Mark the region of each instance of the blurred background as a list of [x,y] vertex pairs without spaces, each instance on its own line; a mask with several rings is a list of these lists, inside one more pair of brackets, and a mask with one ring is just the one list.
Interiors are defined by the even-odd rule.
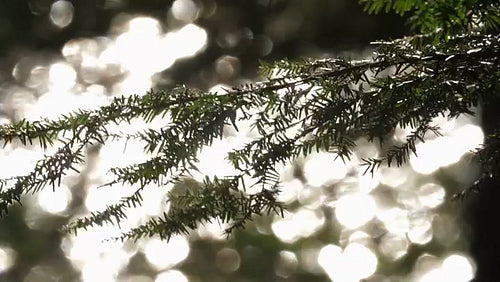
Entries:
[[[89,148],[87,155],[88,166],[81,167],[82,175],[70,174],[54,192],[49,188],[38,194],[26,196],[22,206],[13,206],[8,216],[0,219],[0,281],[126,281],[130,282],[275,281],[468,281],[473,278],[476,265],[469,252],[470,227],[464,219],[467,203],[449,201],[453,194],[471,185],[480,168],[468,159],[468,152],[482,143],[484,135],[475,118],[465,116],[457,119],[438,118],[433,121],[442,128],[444,137],[428,136],[427,142],[416,146],[420,156],[401,168],[382,168],[373,175],[362,175],[361,158],[380,155],[379,147],[361,139],[351,161],[344,163],[328,153],[317,153],[280,169],[284,188],[279,198],[291,207],[284,217],[256,217],[254,222],[227,239],[222,235],[223,225],[217,223],[202,225],[188,237],[175,237],[168,242],[153,238],[126,243],[101,241],[120,232],[118,226],[106,226],[82,231],[76,235],[62,235],[57,231],[60,226],[75,218],[99,211],[133,191],[133,187],[95,188],[109,180],[108,169],[146,160],[142,144],[130,141],[125,150],[123,142],[114,142],[101,147]],[[259,60],[271,61],[280,59],[340,57],[358,59],[369,58],[372,51],[369,41],[396,38],[410,33],[403,18],[393,15],[368,16],[353,0],[88,0],[84,1],[22,0],[1,0],[0,5],[0,124],[22,119],[34,120],[44,117],[54,118],[77,109],[92,109],[109,102],[112,97],[144,93],[151,88],[165,88],[180,84],[209,91],[215,91],[261,80],[257,73]],[[199,166],[206,176],[231,174],[231,168],[224,160],[224,153],[256,136],[248,127],[242,126],[240,132],[226,131],[226,138],[201,151]],[[12,143],[0,150],[0,178],[27,174],[38,159],[54,151]],[[168,207],[164,194],[173,187],[149,187],[144,194],[144,206],[129,210],[130,218],[120,226],[125,230],[163,213]],[[131,124],[117,126],[110,131],[131,132],[150,126],[134,120]],[[392,137],[394,143],[403,142],[411,129],[397,129]]]

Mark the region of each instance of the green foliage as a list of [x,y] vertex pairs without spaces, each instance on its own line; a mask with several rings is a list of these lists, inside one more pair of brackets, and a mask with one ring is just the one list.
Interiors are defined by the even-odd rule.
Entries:
[[500,2],[493,0],[432,0],[428,1],[420,0],[360,0],[359,2],[364,5],[364,9],[370,13],[378,13],[382,11],[388,12],[392,10],[401,15],[411,12],[408,22],[414,30],[424,33],[436,33],[438,37],[447,36],[470,30],[485,31],[497,31],[500,26]]
[[[439,135],[439,128],[430,125],[431,119],[443,114],[451,118],[464,114],[471,114],[480,101],[487,103],[500,89],[500,36],[474,27],[484,24],[490,28],[498,25],[498,3],[485,1],[361,1],[370,12],[393,9],[400,13],[413,12],[412,24],[425,32],[441,28],[445,29],[446,40],[436,42],[434,35],[421,35],[390,41],[374,42],[376,49],[371,60],[351,61],[340,58],[334,59],[292,61],[284,60],[273,63],[262,63],[261,75],[268,78],[265,82],[238,87],[222,93],[208,93],[182,86],[167,90],[152,90],[144,95],[116,98],[108,105],[93,111],[79,111],[52,121],[47,119],[31,122],[24,120],[0,127],[0,137],[6,144],[17,141],[24,145],[38,142],[42,148],[59,146],[55,154],[39,161],[31,174],[0,181],[0,212],[4,215],[12,204],[20,201],[23,194],[40,191],[47,185],[57,187],[65,174],[84,162],[85,149],[95,145],[105,144],[115,139],[137,140],[145,144],[144,150],[152,157],[144,162],[110,169],[114,179],[105,186],[121,183],[136,187],[135,192],[103,211],[69,223],[64,229],[68,232],[108,223],[119,224],[127,215],[127,209],[143,204],[141,192],[151,185],[182,184],[196,168],[197,156],[202,148],[223,137],[224,128],[231,127],[238,131],[238,122],[249,121],[259,136],[239,149],[229,152],[226,158],[238,173],[224,178],[208,178],[196,188],[169,194],[171,208],[160,217],[151,219],[116,238],[123,240],[155,235],[168,239],[175,234],[187,234],[201,223],[216,220],[229,223],[228,235],[236,228],[241,228],[256,215],[267,213],[283,214],[284,206],[275,199],[279,190],[279,174],[276,170],[277,164],[288,163],[313,152],[324,151],[336,153],[341,159],[350,159],[356,140],[363,137],[383,145],[384,156],[362,160],[368,173],[383,165],[403,166],[416,151],[416,142],[422,142],[429,131]],[[475,154],[483,164],[485,175],[495,178],[498,174],[498,135],[488,137],[484,147]],[[168,123],[157,129],[149,129],[127,135],[110,133],[107,129],[110,124],[129,123],[138,117],[148,123],[159,117],[168,117]],[[414,129],[403,144],[391,144],[388,138],[396,127]],[[252,194],[245,191],[249,185],[260,187],[260,192]],[[459,4],[452,12],[452,4]]]

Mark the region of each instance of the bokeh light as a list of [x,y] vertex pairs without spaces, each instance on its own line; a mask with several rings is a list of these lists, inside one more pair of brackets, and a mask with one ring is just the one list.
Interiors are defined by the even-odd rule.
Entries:
[[186,282],[190,281],[188,279],[181,271],[177,270],[168,270],[158,274],[155,279],[154,282]]
[[388,233],[388,234],[384,235],[381,241],[379,247],[379,251],[387,257],[392,260],[396,260],[402,257],[407,254],[409,243],[408,238],[399,236]]
[[179,20],[187,22],[191,22],[195,20],[199,15],[200,10],[196,3],[191,0],[177,0],[172,3],[171,11],[174,17]]
[[[418,156],[412,155],[410,159],[410,164],[415,171],[424,174],[429,174],[440,168],[456,163],[465,154],[479,147],[483,143],[484,135],[480,127],[475,125],[468,124],[458,128],[451,132],[447,135],[430,140],[416,145],[416,149],[418,152]],[[449,145],[453,143],[453,147]],[[437,154],[440,158],[436,158]]]
[[309,184],[313,186],[321,186],[335,180],[339,180],[345,177],[347,173],[347,167],[341,158],[337,158],[337,155],[332,153],[316,153],[318,154],[313,154],[308,157],[304,166],[304,174],[307,179]]
[[445,191],[443,187],[437,184],[433,183],[428,183],[424,185],[423,185],[418,188],[418,195],[420,203],[424,206],[428,208],[434,208],[440,205],[444,201],[446,192]]
[[15,256],[15,251],[9,247],[0,245],[0,274],[8,270],[14,264],[16,255]]
[[50,11],[50,19],[54,25],[60,28],[64,28],[70,24],[72,22],[73,18],[74,8],[71,2],[69,1],[59,0],[54,2],[51,6]]
[[[442,258],[425,255],[419,258],[415,267],[405,276],[392,277],[376,274],[387,261],[399,263],[411,257],[412,245],[424,249],[431,243],[454,250],[463,237],[454,218],[441,211],[452,192],[432,174],[454,164],[484,141],[484,134],[471,118],[450,119],[440,116],[433,119],[432,124],[439,126],[444,136],[427,135],[425,141],[417,144],[418,157],[411,156],[409,164],[401,167],[382,167],[371,175],[358,166],[362,158],[382,156],[383,148],[364,139],[357,140],[353,158],[344,162],[333,153],[319,152],[297,160],[298,166],[287,165],[279,168],[282,184],[278,199],[291,208],[283,218],[275,216],[249,225],[250,235],[254,224],[259,236],[270,236],[289,250],[276,250],[272,272],[283,280],[298,272],[329,276],[332,281],[349,282],[363,279],[405,281],[468,281],[474,278],[475,264],[466,254],[451,254]],[[0,124],[21,118],[36,120],[42,117],[55,118],[78,109],[92,109],[109,103],[113,96],[141,94],[165,81],[171,83],[176,75],[169,72],[186,60],[213,48],[219,48],[202,73],[210,73],[204,87],[220,94],[233,87],[234,81],[249,82],[246,58],[241,54],[246,47],[260,57],[264,57],[281,48],[280,44],[294,36],[306,21],[295,8],[287,10],[267,22],[259,32],[241,24],[229,25],[215,32],[202,25],[214,15],[230,15],[234,10],[221,8],[215,1],[175,0],[162,16],[117,13],[107,34],[93,37],[77,37],[62,43],[61,55],[43,59],[31,54],[15,60],[14,68],[7,70],[15,83],[5,83],[0,75],[0,89],[6,97],[1,105],[11,117],[0,117]],[[59,246],[75,271],[81,272],[81,281],[120,281],[189,282],[190,273],[174,269],[198,254],[194,250],[198,241],[219,244],[213,255],[213,269],[230,276],[245,268],[245,253],[237,246],[226,244],[224,230],[230,225],[215,220],[202,224],[187,237],[175,236],[168,242],[153,238],[137,242],[104,241],[169,210],[166,194],[172,187],[151,185],[144,188],[142,206],[127,210],[129,217],[117,226],[107,224],[64,237]],[[54,190],[45,189],[34,197],[34,207],[28,206],[24,218],[26,225],[34,230],[32,221],[51,215],[81,217],[103,209],[136,191],[133,187],[119,184],[108,187],[99,187],[112,179],[111,168],[146,161],[151,155],[143,152],[144,143],[131,139],[114,141],[98,148],[99,158],[86,173],[87,181],[72,177]],[[228,151],[239,148],[260,135],[250,128],[255,118],[239,122],[239,132],[225,128],[225,138],[203,148],[198,156],[200,173],[193,172],[193,179],[200,181],[205,177],[232,175],[236,172],[225,158]],[[54,147],[43,151],[8,143],[0,152],[0,163],[5,164],[0,171],[1,178],[28,174],[43,155],[53,153]],[[29,1],[32,13],[45,16],[53,31],[66,32],[77,24],[74,1]],[[130,134],[152,127],[157,128],[170,123],[168,117],[149,124],[138,120],[108,126],[108,132]],[[10,246],[0,245],[0,273],[8,271],[16,262],[17,253]],[[26,281],[41,281],[47,277],[55,277],[54,269],[43,265],[36,265],[27,270]],[[143,259],[148,275],[123,274],[138,257]],[[392,141],[397,145],[405,141],[412,128],[396,128]],[[108,12],[121,6],[126,1],[108,0],[102,5]],[[475,177],[472,172],[453,177],[463,177],[462,184]],[[82,201],[82,208],[71,211],[73,201]],[[190,83],[198,78],[196,73],[185,79]],[[285,132],[291,137],[298,131],[298,127]],[[265,8],[273,1],[258,1]],[[255,253],[264,253],[260,247],[254,247]]]
[[225,229],[228,227],[228,223],[222,223],[219,221],[213,220],[210,222],[206,222],[198,226],[197,231],[198,236],[202,239],[209,240],[216,240],[221,241],[226,239]]
[[0,171],[0,176],[3,179],[12,177],[20,175],[28,175],[35,166],[37,161],[43,158],[43,153],[40,151],[31,150],[21,147],[19,147],[12,150],[5,152],[3,156],[0,154],[1,162],[8,165],[2,167]]
[[204,146],[198,156],[199,161],[196,165],[200,173],[194,173],[194,178],[199,181],[203,181],[206,175],[212,178],[217,175],[219,177],[235,175],[235,170],[234,168],[225,157],[226,157],[228,152],[231,151],[234,144],[230,143],[228,139],[224,139],[220,140],[214,140],[211,146]]
[[474,278],[475,268],[471,261],[468,257],[461,255],[457,254],[453,254],[444,259],[442,266],[442,271],[446,274],[443,276],[450,281],[464,282],[472,280]]
[[374,274],[377,268],[378,260],[374,253],[364,245],[356,243],[351,243],[343,251],[340,247],[333,245],[328,245],[322,248],[318,257],[318,262],[328,275],[332,281],[339,282],[352,282],[367,278]]
[[414,243],[422,245],[426,244],[432,240],[433,234],[432,223],[432,219],[428,215],[424,214],[414,214],[410,219],[410,226],[409,230],[407,234],[409,240]]
[[171,238],[168,242],[155,238],[149,239],[144,248],[144,253],[149,263],[155,268],[159,270],[167,268],[175,265],[181,262],[188,256],[190,249],[188,242],[185,237],[181,236],[176,236]]
[[49,68],[49,79],[50,85],[53,90],[61,90],[66,91],[75,86],[77,74],[73,67],[68,64],[64,62],[53,63]]
[[294,252],[288,251],[281,251],[279,254],[278,260],[276,265],[275,270],[276,275],[280,277],[285,278],[289,277],[296,269],[298,265],[298,261],[297,257]]
[[303,183],[297,179],[293,179],[293,180],[282,182],[282,188],[279,195],[278,196],[278,200],[285,203],[290,203],[296,200],[299,193],[302,193],[303,189]]
[[360,194],[353,194],[351,195],[346,195],[340,198],[336,204],[335,215],[337,220],[344,226],[351,229],[357,228],[365,224],[372,219],[375,215],[376,207],[375,203],[372,198],[368,195]]
[[42,190],[41,192],[37,194],[38,198],[38,202],[42,209],[48,212],[53,213],[59,213],[65,210],[71,200],[72,195],[70,191],[67,186],[61,185],[53,191],[49,189]]
[[240,266],[241,260],[241,258],[239,254],[236,250],[229,248],[224,248],[220,250],[219,250],[216,255],[215,262],[216,265],[222,272],[229,273],[236,271],[237,271]]
[[382,221],[385,227],[389,232],[397,235],[404,236],[408,232],[410,223],[409,222],[409,213],[407,210],[396,207],[392,207],[388,209],[377,209],[376,215],[378,219]]
[[295,213],[290,212],[285,214],[284,218],[279,218],[275,220],[272,224],[272,229],[274,233],[278,238],[284,242],[288,243],[292,243],[302,237],[307,237],[315,233],[322,226],[324,222],[324,218],[323,214],[319,211],[313,211],[306,209],[301,209]]
[[425,270],[418,275],[418,281],[421,282],[454,281],[460,282],[464,282],[471,281],[474,277],[474,273],[475,271],[474,266],[471,262],[470,259],[462,255],[456,254],[452,254],[447,257],[443,260],[434,259],[428,265],[420,266]]

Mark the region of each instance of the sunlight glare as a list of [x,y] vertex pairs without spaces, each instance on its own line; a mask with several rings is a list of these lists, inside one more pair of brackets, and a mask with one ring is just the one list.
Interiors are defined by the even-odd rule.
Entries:
[[418,192],[418,196],[420,203],[424,206],[428,208],[435,208],[441,204],[442,204],[445,198],[445,191],[443,187],[437,184],[433,183],[428,183],[419,187]]
[[87,195],[85,199],[85,205],[88,210],[92,212],[99,212],[103,211],[110,205],[119,201],[122,197],[130,195],[135,191],[131,186],[121,186],[117,185],[110,187],[100,187],[97,185],[91,185],[88,189]]
[[91,260],[86,261],[81,270],[82,282],[91,282],[98,281],[113,282],[118,281],[117,277],[121,270],[125,267],[128,262],[128,258],[127,260],[118,256],[102,256]]
[[[455,127],[456,123],[456,118],[450,118],[448,117],[449,111],[446,111],[442,113],[444,114],[433,118],[430,124],[432,126],[436,126],[439,128],[439,132],[442,134],[447,134],[452,131]],[[430,133],[429,137],[434,137],[435,135]]]
[[0,175],[1,179],[9,178],[10,177],[29,174],[35,166],[37,161],[43,158],[43,152],[39,150],[29,150],[22,147],[14,149],[4,156],[0,156],[2,163],[9,164],[1,167],[0,171]]
[[130,20],[128,30],[118,36],[114,44],[111,44],[102,54],[101,59],[105,59],[106,63],[118,63],[128,71],[135,74],[135,80],[140,74],[144,79],[149,78],[155,73],[162,71],[171,67],[177,59],[193,56],[199,52],[205,47],[207,40],[207,34],[205,30],[193,24],[189,24],[176,31],[170,32],[163,34],[159,23],[156,19],[147,17],[138,17]]
[[70,89],[75,86],[76,82],[77,74],[74,68],[68,64],[64,62],[53,63],[49,68],[49,78],[50,86],[52,90],[59,90],[66,91]]
[[420,280],[419,278],[418,282],[436,282],[447,281],[446,277],[445,277],[443,272],[442,269],[438,268],[434,268],[436,269],[431,269],[431,270],[421,275]]
[[206,31],[202,28],[193,24],[189,24],[176,31],[167,33],[162,39],[164,45],[169,56],[173,56],[176,60],[194,56],[205,49],[207,43],[208,37]]
[[190,281],[188,279],[181,271],[177,270],[168,270],[158,274],[155,279],[154,282],[186,282]]
[[157,238],[153,238],[149,240],[146,244],[144,248],[144,253],[148,261],[155,269],[159,270],[167,268],[175,265],[181,262],[186,259],[189,253],[190,249],[189,244],[187,240],[184,236],[172,236],[168,242]]
[[161,30],[161,28],[160,23],[156,19],[149,17],[136,17],[134,18],[128,22],[128,32],[133,33],[145,35],[156,35],[160,34]]
[[125,251],[122,251],[122,247],[123,243],[116,241],[108,241],[104,242],[103,240],[108,239],[119,234],[120,230],[117,226],[95,226],[86,230],[81,230],[78,232],[78,236],[70,235],[65,236],[68,239],[61,243],[61,248],[65,253],[67,257],[71,259],[72,263],[78,264],[93,260],[99,257],[106,256],[114,256],[118,258],[123,257],[129,257],[124,255]]
[[289,181],[283,182],[282,183],[282,187],[279,194],[277,198],[278,201],[288,204],[296,200],[297,200],[298,195],[302,190],[304,187],[303,183],[299,180],[295,178],[295,179]]
[[411,219],[410,224],[410,228],[407,235],[409,240],[413,243],[421,245],[427,244],[431,241],[433,237],[433,233],[431,219],[426,216],[423,216]]
[[425,253],[418,258],[414,268],[414,274],[415,278],[414,281],[423,282],[439,282],[443,281],[464,282],[470,281],[474,278],[475,268],[474,264],[468,257],[458,254],[453,254],[443,259]]
[[135,94],[141,96],[145,94],[149,90],[153,87],[153,82],[150,74],[141,72],[130,72],[124,76],[123,80],[118,83],[114,84],[112,90],[113,95],[118,96],[124,96],[126,97],[130,95]]
[[66,185],[61,185],[54,190],[53,192],[52,189],[44,189],[37,194],[38,199],[38,203],[42,209],[50,213],[59,213],[65,210],[67,206],[71,200],[72,195],[70,191]]
[[404,167],[397,167],[393,166],[389,167],[384,166],[380,168],[380,172],[381,176],[380,182],[384,185],[391,186],[389,187],[395,188],[405,183],[408,178],[410,171],[406,166]]
[[369,277],[375,273],[378,264],[378,260],[375,254],[368,248],[363,245],[356,243],[351,243],[342,252],[341,248],[335,245],[328,245],[322,248],[318,256],[318,262],[325,271],[331,280],[337,282],[356,282]]
[[[82,93],[78,95],[76,95],[69,91],[58,89],[43,94],[38,100],[37,105],[29,110],[25,114],[25,118],[31,120],[37,120],[43,117],[53,119],[61,118],[61,115],[70,113],[79,109],[86,110],[94,109],[99,105],[105,104],[108,101],[104,95],[99,95]],[[49,107],[52,111],[46,111]]]
[[379,220],[382,221],[386,229],[391,233],[400,236],[406,236],[406,234],[410,228],[410,224],[408,216],[408,211],[397,207],[393,207],[388,209],[377,209],[376,215]]
[[370,173],[364,173],[364,169],[360,169],[358,172],[358,188],[360,192],[365,193],[369,193],[379,185],[381,180],[381,174],[379,170],[378,170],[372,174]]
[[423,282],[436,282],[447,281],[443,275],[442,266],[442,260],[436,256],[424,253],[418,257],[413,268],[414,275],[415,277],[414,281]]
[[163,40],[165,41],[165,45],[168,46],[168,50],[164,50],[164,52],[171,52],[172,56],[177,59],[194,56],[195,55],[206,47],[208,36],[206,31],[202,28],[194,24],[188,24],[180,29],[174,32],[167,33]]
[[416,149],[418,156],[415,156],[413,153],[410,157],[410,163],[413,169],[417,172],[423,174],[431,174],[442,166],[448,165],[453,163],[459,160],[459,156],[454,152],[453,147],[455,146],[449,146],[449,137],[445,136],[428,141],[424,143],[420,143],[416,145]]
[[343,179],[347,173],[347,167],[344,163],[341,158],[335,158],[338,156],[336,154],[323,152],[321,153],[312,154],[306,158],[306,162],[304,166],[304,173],[307,180],[310,185],[319,187],[320,186],[325,185],[332,181],[337,180]]
[[94,56],[84,56],[81,63],[80,70],[80,76],[81,78],[84,82],[89,84],[98,82],[103,76],[104,73],[106,69],[106,65],[98,60],[99,59]]
[[167,68],[173,64],[174,60],[172,57],[167,61],[157,59],[164,57],[163,54],[168,53],[163,44],[161,38],[161,27],[156,19],[148,17],[139,17],[132,19],[129,23],[129,29],[117,37],[114,47],[119,63],[128,71],[136,73],[141,73],[148,76]]
[[159,216],[168,211],[169,205],[166,200],[167,196],[167,192],[172,188],[169,186],[165,187],[164,185],[159,187],[148,187],[148,189],[144,189],[142,195],[143,199],[142,210],[149,216]]
[[[110,169],[117,166],[123,167],[137,163],[141,163],[147,160],[147,154],[143,151],[144,144],[136,140],[118,140],[120,141],[109,142],[105,145],[103,145],[100,151],[100,157],[97,164],[96,163],[95,172],[98,176],[103,176],[109,173]],[[120,161],[118,164],[116,161],[118,158]]]
[[407,238],[389,233],[385,234],[379,244],[379,249],[381,253],[393,261],[397,260],[407,254],[409,246],[409,242]]
[[[417,144],[416,149],[418,156],[412,154],[410,158],[410,164],[415,171],[422,174],[429,174],[442,167],[450,165],[457,162],[466,153],[479,147],[483,143],[484,135],[480,127],[472,124],[467,124],[449,133],[449,136],[442,136],[426,142]],[[449,145],[453,143],[453,147]]]
[[282,241],[288,243],[293,243],[301,237],[306,237],[310,236],[320,229],[324,223],[325,219],[323,214],[318,211],[313,211],[306,209],[301,209],[295,213],[290,212],[285,214],[284,218],[279,218],[272,223],[272,229],[275,235]]
[[351,266],[350,269],[357,271],[353,271],[357,277],[357,279],[364,279],[370,277],[375,271],[377,267],[378,260],[372,250],[363,245],[356,243],[351,243],[344,249],[343,256],[344,263]]
[[442,270],[444,274],[448,281],[461,282],[466,282],[471,280],[474,278],[475,268],[473,264],[470,259],[462,255],[454,254],[444,259],[442,266]]
[[212,222],[206,222],[200,225],[197,229],[198,236],[203,239],[212,240],[225,240],[226,238],[224,231],[228,227],[228,223],[220,223],[222,222],[215,220],[210,221]]
[[415,129],[411,127],[408,126],[408,127],[403,128],[398,125],[398,126],[395,127],[393,137],[392,139],[397,143],[402,144],[406,142],[406,139],[408,135],[412,133]]
[[472,124],[467,124],[462,126],[450,133],[450,136],[454,138],[458,143],[451,143],[459,145],[462,153],[463,154],[475,149],[479,148],[482,143],[483,145],[484,139],[484,134],[480,126]]
[[308,185],[298,191],[298,200],[301,205],[308,208],[312,210],[319,208],[320,206],[323,202],[323,196],[321,191],[322,190],[317,187],[312,187]]
[[335,214],[337,221],[347,228],[354,229],[359,227],[365,224],[372,219],[375,215],[376,206],[374,201],[370,195],[360,194],[353,194],[347,195],[341,197],[336,204]]
[[212,178],[217,175],[219,177],[234,175],[236,172],[233,166],[225,158],[228,152],[232,150],[232,145],[227,138],[222,139],[215,139],[210,146],[204,146],[200,153],[197,156],[199,161],[196,165],[200,172],[193,173],[193,175],[196,180],[202,182],[206,175]]
[[317,259],[319,264],[325,271],[332,281],[336,281],[334,279],[335,275],[343,272],[346,270],[339,269],[340,265],[342,261],[342,250],[338,245],[330,244],[323,247],[320,251]]

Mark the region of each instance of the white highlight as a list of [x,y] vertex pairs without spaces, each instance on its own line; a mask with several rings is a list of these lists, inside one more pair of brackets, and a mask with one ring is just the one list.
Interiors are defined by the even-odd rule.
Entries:
[[442,264],[437,267],[430,270],[420,275],[419,282],[438,282],[445,281],[462,282],[466,282],[470,281],[474,278],[475,268],[470,259],[464,256],[455,254],[449,256],[443,260]]
[[144,249],[144,253],[147,259],[151,265],[157,269],[164,269],[175,265],[181,262],[188,256],[190,249],[189,245],[185,237],[181,236],[176,236],[171,238],[168,242],[155,238],[149,240],[146,245]]
[[70,89],[75,86],[76,82],[77,75],[75,69],[67,63],[62,62],[58,62],[51,65],[49,69],[49,79],[51,90],[61,90],[66,91]]
[[404,237],[399,236],[389,233],[384,235],[379,245],[379,250],[387,257],[392,260],[396,260],[402,257],[406,254],[408,250],[409,244],[408,240]]
[[468,124],[452,131],[449,136],[445,136],[417,144],[416,149],[418,156],[412,155],[410,158],[410,164],[414,170],[422,174],[428,174],[432,173],[438,169],[455,163],[466,153],[479,147],[483,143],[484,135],[480,127],[474,125]]
[[169,271],[165,271],[158,274],[154,282],[188,282],[188,280],[186,276],[180,271],[176,270],[167,270]]
[[377,218],[383,222],[385,227],[390,233],[404,237],[409,230],[410,226],[408,215],[408,211],[397,207],[395,207],[388,209],[381,209],[377,210],[376,214]]
[[466,282],[472,280],[474,277],[475,270],[471,260],[464,256],[455,254],[449,256],[444,260],[442,265],[442,269],[445,274],[445,276],[449,281],[462,282]]
[[172,4],[171,11],[172,13],[175,18],[179,20],[187,22],[191,22],[195,20],[198,16],[199,12],[199,9],[197,5],[191,0],[177,0]]
[[347,173],[347,167],[340,158],[336,158],[338,155],[331,153],[326,153],[322,152],[324,153],[319,153],[310,155],[307,159],[304,168],[304,173],[307,180],[310,185],[315,186],[321,186],[326,184],[331,181],[341,179],[345,177]]
[[15,251],[8,247],[4,246],[0,246],[0,274],[8,270],[9,270],[9,268],[13,266],[15,261]]
[[66,185],[61,185],[54,190],[50,189],[44,189],[38,193],[38,202],[41,207],[46,211],[50,213],[59,213],[65,210],[68,204],[71,200],[72,195],[70,191]]
[[325,271],[331,280],[337,282],[353,282],[368,278],[375,273],[378,264],[378,260],[375,254],[369,249],[363,245],[356,243],[351,243],[345,248],[343,252],[341,251],[340,247],[333,245],[328,245],[322,248],[318,257],[318,263]]
[[69,25],[72,21],[73,20],[74,8],[71,3],[72,2],[59,0],[59,1],[54,2],[51,6],[49,16],[52,23],[56,26],[60,28],[64,28]]
[[421,186],[418,190],[418,197],[421,204],[426,207],[430,208],[434,208],[442,204],[445,198],[445,191],[443,187],[434,183],[428,183],[426,184]]
[[373,218],[375,214],[376,207],[375,203],[372,198],[368,195],[362,194],[353,194],[341,197],[338,201],[336,206],[335,215],[337,219],[341,224],[350,229],[354,229],[359,227],[365,224]]
[[274,221],[272,225],[272,229],[275,235],[282,241],[288,243],[293,243],[301,237],[307,237],[313,234],[323,225],[324,221],[323,213],[322,215],[317,212],[305,209],[300,209],[296,214],[289,213],[285,214],[284,218],[280,219]]

